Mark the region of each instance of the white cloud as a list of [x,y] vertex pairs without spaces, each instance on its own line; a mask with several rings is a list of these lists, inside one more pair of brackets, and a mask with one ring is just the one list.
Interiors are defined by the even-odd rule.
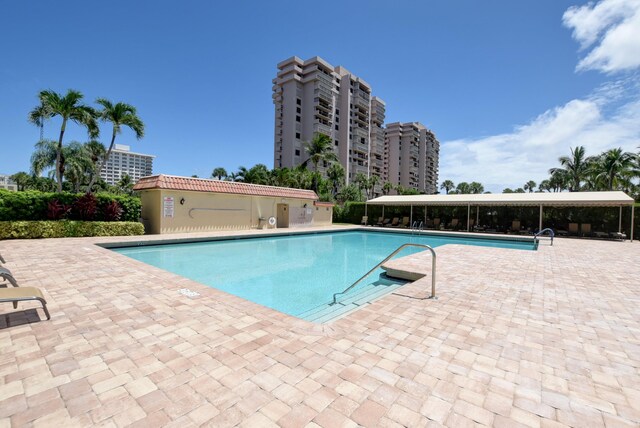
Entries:
[[621,105],[609,112],[612,103],[619,100],[620,86],[614,82],[597,89],[592,96],[585,99],[574,99],[562,106],[551,109],[538,116],[528,124],[516,127],[512,132],[488,137],[455,140],[443,143],[441,164],[440,181],[450,179],[457,183],[461,181],[481,181],[487,190],[500,193],[504,187],[521,188],[530,178],[539,183],[543,179],[548,177],[548,168],[558,166],[557,157],[570,154],[570,147],[584,145],[589,156],[614,147],[621,147],[627,151],[636,151],[640,143],[640,96],[624,100]]
[[580,43],[583,50],[591,49],[577,65],[577,70],[597,70],[609,73],[634,69],[640,65],[640,0],[603,0],[596,4],[592,3],[582,6],[573,6],[566,11],[563,16],[563,22],[566,27],[573,29],[573,37]]

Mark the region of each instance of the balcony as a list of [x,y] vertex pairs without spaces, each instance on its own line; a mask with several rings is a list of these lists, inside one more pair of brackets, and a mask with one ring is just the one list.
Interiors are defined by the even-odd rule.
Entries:
[[332,130],[330,126],[321,123],[318,123],[314,124],[314,133],[320,133],[329,136],[333,135],[332,134]]

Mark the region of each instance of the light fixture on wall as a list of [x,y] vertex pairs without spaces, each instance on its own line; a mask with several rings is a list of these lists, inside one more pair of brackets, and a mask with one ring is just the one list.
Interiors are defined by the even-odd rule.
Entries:
[[307,203],[306,202],[303,206],[303,208],[306,208],[307,207]]
[[179,200],[181,201],[179,201],[181,205],[184,205],[185,203],[185,199],[184,197]]

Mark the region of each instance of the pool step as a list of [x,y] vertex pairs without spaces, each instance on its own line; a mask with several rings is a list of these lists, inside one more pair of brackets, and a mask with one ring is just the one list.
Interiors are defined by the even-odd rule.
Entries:
[[335,320],[364,305],[366,305],[378,299],[407,283],[407,281],[399,280],[392,280],[382,276],[377,281],[358,288],[344,296],[334,305],[324,304],[298,315],[299,317],[312,322],[323,323]]

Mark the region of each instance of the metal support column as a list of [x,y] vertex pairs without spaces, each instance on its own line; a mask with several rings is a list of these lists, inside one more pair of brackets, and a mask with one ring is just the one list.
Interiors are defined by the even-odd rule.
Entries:
[[427,219],[427,205],[425,205],[424,208],[424,226],[426,229]]
[[619,209],[619,224],[618,233],[621,233],[622,231],[622,206],[620,206]]
[[471,231],[470,230],[470,204],[468,204],[467,221],[467,232]]
[[413,222],[413,205],[411,205],[410,208],[410,223],[409,223],[412,228]]
[[479,227],[479,206],[477,206],[476,215],[476,222],[475,224],[477,228],[476,230],[480,230],[478,229]]
[[631,221],[630,238],[630,242],[633,242],[634,234],[634,211],[635,207],[633,204],[631,207]]
[[543,207],[544,206],[540,205],[539,214],[539,225],[538,232],[542,231],[543,221]]

